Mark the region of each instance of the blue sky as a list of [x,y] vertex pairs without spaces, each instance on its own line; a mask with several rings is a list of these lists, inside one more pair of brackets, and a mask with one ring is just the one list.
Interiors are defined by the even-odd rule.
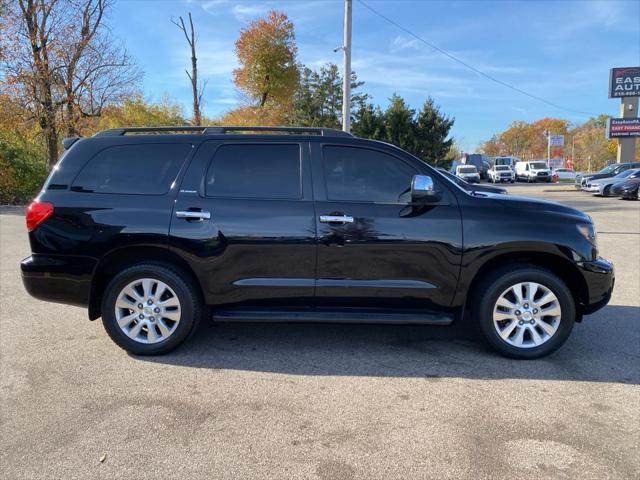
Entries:
[[[615,66],[640,65],[640,1],[442,1],[364,0],[371,6],[402,26],[486,73],[540,97],[574,110],[617,115],[620,101],[607,98],[608,70]],[[190,88],[184,70],[190,65],[188,48],[180,31],[170,23],[170,18],[192,12],[198,35],[198,51],[200,74],[208,83],[205,94],[205,115],[214,117],[238,104],[242,97],[232,84],[232,70],[237,66],[233,47],[240,30],[247,22],[273,8],[285,11],[294,23],[300,61],[314,68],[330,61],[341,65],[343,55],[332,50],[342,44],[343,0],[281,0],[277,1],[225,0],[119,0],[111,14],[110,26],[145,73],[141,88],[148,99],[159,100],[166,94],[183,104],[186,114],[190,112]],[[586,116],[557,109],[496,84],[458,64],[385,21],[354,0],[353,5],[353,67],[375,103],[384,107],[394,92],[404,97],[412,107],[419,108],[426,96],[433,96],[444,112],[455,117],[454,136],[465,151],[472,151],[481,141],[502,130],[515,120],[529,121],[548,116],[566,118],[579,124]]]

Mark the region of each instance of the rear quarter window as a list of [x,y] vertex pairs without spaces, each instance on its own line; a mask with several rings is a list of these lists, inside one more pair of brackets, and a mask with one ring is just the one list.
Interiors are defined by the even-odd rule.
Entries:
[[73,182],[71,189],[76,191],[111,194],[143,194],[160,195],[168,192],[186,158],[192,150],[191,144],[174,144],[145,144],[112,146],[101,151],[88,161]]

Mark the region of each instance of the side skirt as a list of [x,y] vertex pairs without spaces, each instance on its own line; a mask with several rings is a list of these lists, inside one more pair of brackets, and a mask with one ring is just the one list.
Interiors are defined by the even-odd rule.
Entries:
[[420,310],[402,311],[394,311],[371,309],[282,309],[256,309],[245,308],[241,309],[217,309],[212,312],[212,319],[217,322],[256,322],[279,323],[353,323],[376,324],[413,324],[436,325],[449,325],[456,319],[455,314],[450,312],[437,312]]

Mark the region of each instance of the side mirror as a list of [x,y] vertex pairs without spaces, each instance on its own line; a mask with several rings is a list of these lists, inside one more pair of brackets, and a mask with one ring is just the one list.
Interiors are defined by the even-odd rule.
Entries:
[[432,178],[427,175],[415,175],[412,180],[411,187],[411,201],[416,203],[423,202],[434,202],[439,201],[441,197],[440,192],[436,191]]

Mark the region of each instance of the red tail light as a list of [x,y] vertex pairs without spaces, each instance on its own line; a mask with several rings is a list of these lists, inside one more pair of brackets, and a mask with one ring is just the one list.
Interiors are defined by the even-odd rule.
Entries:
[[26,222],[27,228],[29,232],[33,230],[45,220],[50,216],[51,216],[54,210],[54,204],[47,202],[43,202],[33,201],[27,209],[26,216]]

